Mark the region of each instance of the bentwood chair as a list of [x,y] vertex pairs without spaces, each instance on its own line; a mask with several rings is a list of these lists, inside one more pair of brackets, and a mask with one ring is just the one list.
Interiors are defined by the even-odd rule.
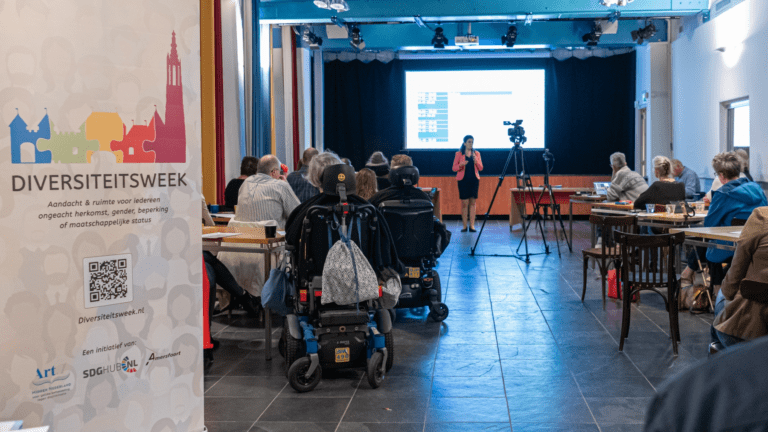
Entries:
[[[678,355],[678,343],[680,336],[678,317],[678,300],[680,285],[677,279],[675,264],[675,254],[678,246],[682,245],[685,239],[685,233],[653,235],[639,235],[617,232],[615,237],[621,251],[622,269],[621,273],[623,294],[621,339],[619,350],[623,350],[625,340],[628,336],[630,324],[631,302],[632,296],[646,290],[655,292],[663,298],[670,322],[670,330],[674,354]],[[664,288],[668,291],[665,296],[660,290]]]
[[591,224],[601,228],[602,246],[583,250],[583,285],[582,302],[584,301],[586,292],[588,268],[590,258],[594,259],[601,273],[602,287],[603,310],[606,306],[606,281],[608,268],[611,263],[615,263],[615,268],[619,269],[616,264],[620,259],[620,252],[614,241],[614,231],[621,230],[627,232],[636,232],[637,221],[635,216],[609,216],[591,215],[589,220]]

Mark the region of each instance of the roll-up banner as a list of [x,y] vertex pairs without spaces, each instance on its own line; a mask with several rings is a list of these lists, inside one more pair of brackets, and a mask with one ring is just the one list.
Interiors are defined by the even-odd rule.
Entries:
[[0,223],[0,420],[24,420],[24,427],[50,426],[52,431],[203,431],[203,420],[200,97],[199,1],[195,0],[136,1],[116,0],[0,0]]

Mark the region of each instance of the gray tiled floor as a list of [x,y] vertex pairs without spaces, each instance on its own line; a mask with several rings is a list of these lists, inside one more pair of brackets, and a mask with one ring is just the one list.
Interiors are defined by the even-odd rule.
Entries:
[[[300,431],[347,432],[370,431],[439,432],[504,431],[641,431],[646,408],[660,383],[704,358],[712,315],[680,314],[682,344],[678,358],[672,355],[667,315],[660,299],[654,294],[643,294],[640,305],[632,307],[632,328],[623,353],[618,352],[621,312],[619,303],[610,299],[603,311],[598,273],[590,269],[586,301],[581,303],[582,263],[580,250],[588,246],[588,223],[576,222],[574,254],[561,245],[562,255],[559,259],[550,234],[552,254],[532,256],[530,265],[511,257],[468,256],[475,235],[459,233],[456,221],[448,223],[454,233],[450,248],[440,260],[439,270],[450,315],[442,325],[427,320],[424,309],[399,310],[395,329],[395,364],[380,389],[370,389],[362,371],[347,371],[328,374],[313,392],[298,395],[287,383],[283,361],[276,351],[271,363],[264,360],[264,332],[250,319],[240,316],[216,318],[212,330],[221,345],[205,378],[205,415],[208,431]],[[509,254],[516,249],[521,232],[510,232],[505,221],[490,221],[476,253]],[[530,242],[531,252],[542,252],[541,238],[534,236]],[[276,345],[280,329],[276,327],[273,340]]]

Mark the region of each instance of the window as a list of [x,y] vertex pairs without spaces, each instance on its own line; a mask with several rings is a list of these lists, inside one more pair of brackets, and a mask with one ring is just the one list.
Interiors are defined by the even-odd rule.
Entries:
[[731,102],[726,105],[727,111],[727,145],[728,151],[732,151],[736,149],[742,148],[748,151],[750,146],[750,112],[748,99],[739,100]]

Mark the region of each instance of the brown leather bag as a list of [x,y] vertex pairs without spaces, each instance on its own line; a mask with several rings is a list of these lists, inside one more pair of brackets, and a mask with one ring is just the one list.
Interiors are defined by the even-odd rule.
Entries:
[[679,296],[679,309],[682,310],[687,309],[693,314],[697,314],[706,312],[710,310],[710,296],[706,287],[702,285],[695,285],[697,286],[692,286],[681,289]]

